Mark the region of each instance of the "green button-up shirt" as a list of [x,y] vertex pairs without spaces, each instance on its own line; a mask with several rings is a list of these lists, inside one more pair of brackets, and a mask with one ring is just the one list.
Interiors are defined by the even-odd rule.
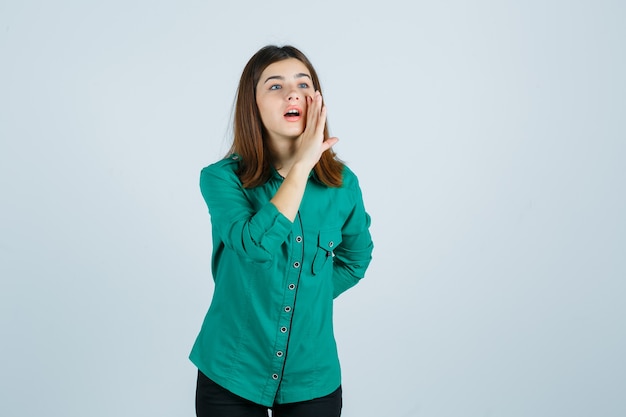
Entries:
[[373,245],[369,231],[370,219],[365,210],[357,178],[346,166],[343,170],[343,185],[337,188],[327,187],[311,174],[297,215],[293,223],[278,211],[270,201],[284,180],[276,173],[263,185],[249,189],[244,188],[236,174],[240,156],[233,155],[201,170],[200,187],[211,217],[213,246],[212,271],[215,284],[212,302],[190,355],[191,361],[208,377],[226,389],[246,399],[269,407],[276,403],[298,402],[325,396],[338,388],[341,382],[340,369],[332,323],[333,299],[360,281],[370,261]]

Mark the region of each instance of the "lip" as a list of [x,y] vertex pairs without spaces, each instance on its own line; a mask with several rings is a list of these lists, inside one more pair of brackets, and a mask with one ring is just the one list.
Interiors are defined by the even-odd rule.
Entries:
[[[303,116],[303,112],[302,108],[298,106],[292,105],[293,106],[288,106],[284,111],[283,113],[284,117],[287,121],[296,121],[300,120]],[[291,110],[297,110],[299,114],[297,115],[287,115],[287,112]]]

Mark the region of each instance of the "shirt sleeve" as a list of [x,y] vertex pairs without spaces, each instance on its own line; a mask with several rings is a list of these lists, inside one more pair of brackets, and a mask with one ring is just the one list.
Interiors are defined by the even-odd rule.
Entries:
[[333,268],[333,279],[334,291],[333,295],[335,298],[345,291],[358,283],[364,276],[367,268],[372,258],[373,244],[369,230],[371,219],[365,210],[361,191],[355,176],[349,170],[347,175],[350,175],[352,184],[346,184],[351,186],[354,199],[354,205],[351,212],[342,228],[342,242],[334,249]]
[[235,251],[241,256],[257,262],[263,263],[272,260],[275,253],[279,253],[278,248],[286,239],[293,224],[269,201],[259,209],[255,211],[245,194],[243,187],[236,174],[231,167],[218,163],[202,169],[200,180],[200,188],[210,214],[213,229],[218,235],[225,246]]

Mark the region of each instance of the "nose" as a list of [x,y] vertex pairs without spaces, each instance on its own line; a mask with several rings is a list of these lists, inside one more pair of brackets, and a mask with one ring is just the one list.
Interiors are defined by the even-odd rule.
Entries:
[[287,97],[287,100],[290,101],[299,101],[300,99],[300,94],[294,89],[293,89],[288,93]]

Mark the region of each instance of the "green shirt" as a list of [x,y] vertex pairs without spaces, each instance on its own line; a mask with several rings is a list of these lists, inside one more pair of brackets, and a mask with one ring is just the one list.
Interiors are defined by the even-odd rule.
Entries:
[[284,180],[276,173],[263,185],[248,189],[244,188],[236,174],[239,156],[233,155],[201,170],[200,187],[211,217],[213,246],[212,271],[215,284],[212,302],[190,355],[191,361],[208,377],[226,389],[246,399],[269,407],[276,403],[298,402],[325,396],[338,388],[341,382],[340,369],[332,323],[333,299],[359,281],[370,263],[373,246],[369,231],[370,217],[365,211],[357,177],[345,166],[343,170],[343,186],[329,188],[318,180],[314,173],[310,175],[299,211],[293,223],[280,213],[270,201]]

